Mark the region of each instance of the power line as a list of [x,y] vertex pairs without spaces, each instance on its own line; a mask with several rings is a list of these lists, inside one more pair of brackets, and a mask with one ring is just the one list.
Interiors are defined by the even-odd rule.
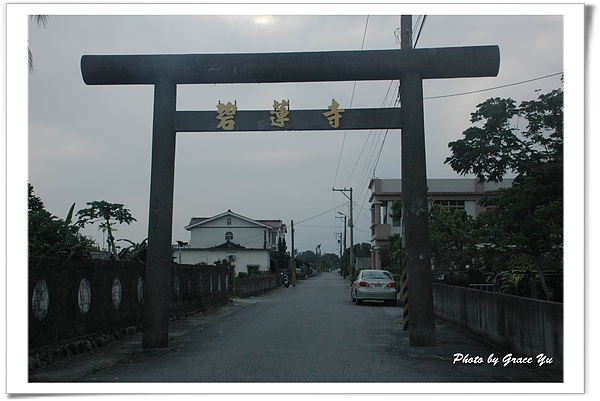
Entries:
[[[418,41],[424,25],[427,15],[423,15],[423,17],[415,40],[413,46],[413,48],[416,48],[417,44]],[[413,33],[413,38],[414,36],[414,31]]]
[[553,74],[526,80],[514,83],[493,87],[489,88],[472,91],[452,94],[435,96],[426,97],[422,98],[425,100],[443,98],[458,96],[477,93],[498,89],[514,86],[535,81],[548,78],[559,75],[563,74],[563,72],[559,72]]
[[[346,137],[347,131],[344,131],[344,135],[341,149],[336,170],[336,173],[334,179],[334,187],[337,180],[338,175],[342,156]],[[363,36],[361,44],[361,50],[363,50],[366,37],[369,19],[369,15],[367,15]],[[352,107],[356,86],[356,81],[354,81],[350,104],[350,108]]]
[[301,221],[294,224],[296,226],[305,222],[311,220],[315,218],[323,215],[335,210],[341,207],[346,205],[346,203],[343,204],[338,206],[337,206],[324,212],[320,213],[316,215]]

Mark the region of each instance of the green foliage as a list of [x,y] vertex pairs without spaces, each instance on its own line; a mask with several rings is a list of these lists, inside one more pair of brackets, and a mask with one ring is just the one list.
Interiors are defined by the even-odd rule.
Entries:
[[116,247],[115,239],[113,233],[116,229],[113,226],[118,223],[121,224],[125,223],[128,224],[137,220],[130,214],[130,212],[123,204],[111,203],[102,200],[85,203],[90,207],[82,209],[77,212],[79,219],[76,224],[80,227],[83,227],[87,224],[94,224],[100,221],[99,229],[107,233],[107,244],[114,258],[118,260],[119,258]]
[[[516,174],[512,187],[498,191],[493,198],[485,199],[483,204],[495,208],[480,215],[477,222],[475,236],[481,245],[478,258],[498,271],[512,269],[511,264],[518,260],[536,269],[540,284],[548,300],[553,300],[553,289],[546,284],[544,270],[562,270],[563,248],[563,92],[559,89],[539,96],[537,100],[523,102],[517,107],[512,99],[491,99],[477,106],[477,110],[472,116],[471,121],[479,125],[467,129],[463,134],[463,139],[449,143],[453,155],[445,160],[453,169],[461,174],[473,173],[482,180],[499,181],[509,172]],[[526,120],[526,128],[522,130],[512,123],[517,118],[521,126]]]
[[[499,182],[510,172],[516,175],[512,187],[496,191],[482,200],[481,205],[489,208],[474,220],[462,210],[448,211],[430,202],[429,219],[430,241],[435,267],[446,266],[450,269],[463,269],[467,263],[475,268],[483,268],[496,272],[496,290],[515,295],[537,297],[539,285],[547,300],[553,300],[556,290],[562,291],[563,237],[563,90],[556,90],[541,95],[536,100],[522,102],[518,107],[513,99],[494,98],[478,105],[471,117],[472,126],[463,132],[463,138],[448,144],[453,154],[445,160],[459,174],[475,174],[480,180]],[[398,235],[392,235],[388,246],[381,250],[383,266],[392,271],[402,266],[402,238]],[[392,207],[391,218],[396,220],[402,216],[402,202],[397,200]],[[559,277],[551,287],[545,280],[548,271],[555,273],[552,277]]]
[[134,261],[146,264],[147,256],[148,242],[147,238],[139,243],[135,243],[127,239],[120,239],[116,241],[124,241],[129,243],[130,245],[126,247],[121,249],[118,254],[119,260],[128,261]]
[[382,268],[389,271],[393,274],[401,274],[405,256],[402,241],[400,234],[392,234],[389,238],[389,243],[380,249],[380,253]]
[[279,237],[278,241],[277,250],[274,255],[276,263],[278,269],[287,269],[288,267],[289,259],[290,255],[287,251],[287,246],[285,238]]
[[[45,28],[48,21],[49,17],[48,15],[30,15],[30,19],[35,22],[38,26],[42,26]],[[33,56],[30,48],[28,47],[29,72],[31,73],[34,71],[33,64]]]
[[429,210],[429,225],[431,254],[437,269],[441,267],[445,267],[451,270],[464,269],[466,265],[471,265],[474,254],[474,245],[472,242],[472,236],[474,225],[474,219],[463,209],[449,210],[432,201],[431,200]]
[[315,264],[317,260],[316,254],[314,251],[308,250],[296,254],[295,256],[299,259],[311,264]]
[[75,204],[72,205],[65,220],[60,219],[46,210],[42,200],[38,196],[34,195],[33,186],[28,183],[28,251],[30,256],[52,256],[65,257],[69,258],[78,255],[85,255],[97,248],[92,239],[79,234],[79,228],[71,223],[72,214]]
[[333,253],[326,253],[321,255],[323,267],[324,270],[332,269],[336,269],[339,268],[340,264],[340,260],[339,255],[337,255]]
[[[563,137],[563,93],[560,89],[539,96],[538,100],[522,102],[517,108],[514,100],[494,98],[477,105],[477,111],[471,114],[471,122],[477,124],[464,131],[462,139],[449,143],[452,155],[444,161],[460,174],[474,173],[480,180],[499,182],[508,173],[515,173],[519,175],[527,175],[541,164],[562,161]],[[520,130],[513,120],[518,121],[521,126],[527,120],[526,130]]]

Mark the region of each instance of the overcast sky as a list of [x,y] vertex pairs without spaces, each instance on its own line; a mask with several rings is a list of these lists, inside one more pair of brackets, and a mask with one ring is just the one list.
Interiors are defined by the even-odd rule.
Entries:
[[[124,204],[138,221],[129,226],[119,226],[116,236],[138,242],[146,238],[150,180],[153,91],[152,86],[86,86],[81,78],[80,63],[81,55],[108,54],[215,53],[393,49],[400,48],[394,31],[399,28],[401,8],[393,7],[358,9],[358,15],[325,15],[317,6],[288,15],[257,16],[181,15],[67,15],[52,12],[45,28],[29,22],[28,36],[35,72],[29,75],[28,180],[49,211],[63,219],[74,201],[78,210],[94,199]],[[230,210],[253,219],[280,219],[289,226],[292,219],[296,226],[295,246],[299,251],[312,250],[319,244],[323,253],[339,252],[335,234],[343,231],[343,221],[335,217],[337,212],[349,213],[346,197],[332,188],[353,188],[355,217],[354,243],[370,242],[369,179],[374,178],[400,178],[400,131],[336,131],[320,132],[220,133],[179,133],[177,139],[173,226],[173,241],[190,239],[185,227],[192,217],[212,216]],[[429,178],[460,178],[444,161],[450,154],[448,142],[460,139],[477,104],[491,97],[509,97],[520,102],[562,87],[561,74],[565,68],[564,18],[558,10],[546,5],[539,7],[497,9],[454,7],[451,12],[434,15],[431,7],[413,15],[413,23],[426,14],[416,48],[486,45],[499,45],[501,57],[498,77],[424,81],[427,172]],[[396,99],[399,81],[375,82],[308,83],[178,86],[177,110],[215,110],[218,102],[236,101],[239,109],[270,110],[274,100],[289,99],[291,109],[325,109],[334,97],[342,108],[392,107]],[[102,244],[103,236],[95,225],[82,230]],[[222,8],[212,13],[230,13],[232,8]],[[129,14],[148,13],[148,9],[136,9]],[[252,11],[267,14],[265,7]]]

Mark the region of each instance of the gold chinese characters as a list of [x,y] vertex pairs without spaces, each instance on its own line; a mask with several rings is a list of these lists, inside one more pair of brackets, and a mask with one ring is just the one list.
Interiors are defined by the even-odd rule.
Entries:
[[218,115],[216,118],[220,121],[217,128],[221,128],[224,130],[233,130],[235,125],[234,117],[237,111],[237,105],[230,102],[223,104],[219,102],[217,106],[218,110]]
[[289,120],[288,116],[289,112],[289,101],[282,100],[281,103],[274,99],[274,106],[273,104],[274,110],[269,113],[276,116],[270,117],[271,125],[272,126],[280,127],[284,127],[285,122]]
[[[226,131],[234,130],[235,126],[235,116],[238,109],[237,102],[232,103],[228,101],[225,105],[219,101],[217,105],[217,114],[216,118],[219,122],[216,129],[222,129]],[[289,100],[282,100],[281,101],[274,100],[273,108],[270,112],[270,126],[280,128],[289,128],[290,117]],[[336,129],[340,127],[340,121],[345,110],[341,108],[338,102],[332,98],[332,104],[328,106],[328,110],[321,114],[327,119],[329,126]]]
[[336,99],[332,99],[332,103],[329,107],[328,105],[329,111],[322,114],[329,120],[330,127],[331,125],[334,129],[339,127],[339,122],[342,116],[341,114],[346,110],[339,108],[340,105],[334,100]]

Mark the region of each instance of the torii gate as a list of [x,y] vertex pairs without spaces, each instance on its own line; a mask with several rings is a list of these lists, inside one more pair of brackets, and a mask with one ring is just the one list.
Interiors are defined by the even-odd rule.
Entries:
[[176,132],[196,132],[221,131],[224,127],[217,128],[215,111],[176,111],[177,84],[308,82],[379,80],[401,80],[401,108],[345,110],[336,127],[323,117],[328,110],[290,110],[284,125],[279,127],[270,124],[271,111],[236,111],[234,131],[368,129],[401,128],[401,154],[404,233],[406,264],[410,286],[410,324],[409,341],[411,345],[435,345],[435,336],[429,240],[422,80],[431,79],[496,76],[499,69],[500,55],[498,46],[457,47],[447,48],[412,49],[412,16],[401,16],[401,49],[388,50],[229,54],[152,55],[85,55],[80,59],[83,81],[89,85],[154,85],[154,100],[151,179],[149,211],[145,301],[143,305],[143,348],[164,348],[168,346],[168,325],[169,321],[171,249]]

